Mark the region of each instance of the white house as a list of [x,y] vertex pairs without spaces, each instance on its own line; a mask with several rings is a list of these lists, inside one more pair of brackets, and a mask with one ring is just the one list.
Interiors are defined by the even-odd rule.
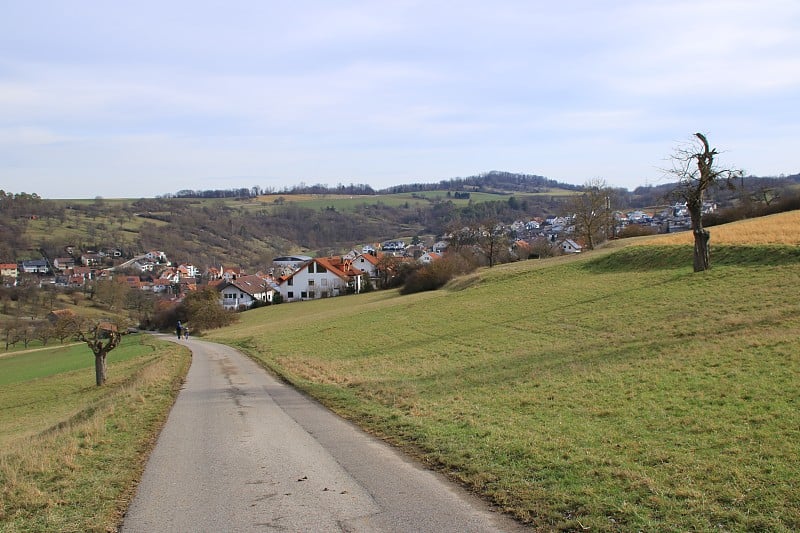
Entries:
[[271,303],[274,295],[277,290],[277,286],[271,280],[254,275],[242,276],[234,280],[229,280],[222,283],[218,288],[221,294],[221,304],[226,309],[232,309],[236,310],[250,308],[257,301],[267,303]]
[[442,254],[447,248],[449,244],[447,241],[438,241],[432,245],[432,251],[435,253]]
[[561,242],[560,246],[561,250],[565,253],[580,253],[582,250],[582,246],[570,239],[566,239]]
[[180,264],[177,268],[178,273],[185,277],[195,278],[198,275],[199,271],[194,265],[190,264]]
[[5,263],[0,265],[0,280],[5,284],[12,286],[16,285],[18,276],[18,267],[16,263]]
[[155,250],[151,250],[144,254],[146,258],[152,261],[164,263],[168,263],[167,256],[163,251]]
[[352,262],[352,266],[357,269],[367,274],[372,279],[378,278],[378,265],[380,258],[372,253],[364,253],[356,255]]
[[341,258],[329,257],[327,258],[313,258],[292,273],[280,280],[278,286],[283,300],[288,302],[340,296],[350,291],[357,293],[361,292],[361,276],[364,272],[354,267],[351,261],[342,262]]
[[432,252],[427,252],[418,257],[418,262],[424,265],[428,265],[434,261],[439,259],[442,257],[440,254]]
[[21,271],[24,273],[33,274],[45,274],[49,272],[49,267],[48,262],[44,259],[40,259],[38,260],[28,260],[22,261],[21,265],[22,267]]

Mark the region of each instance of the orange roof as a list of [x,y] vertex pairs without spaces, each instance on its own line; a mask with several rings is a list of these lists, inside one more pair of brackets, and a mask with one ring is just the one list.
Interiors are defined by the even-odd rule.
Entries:
[[[358,257],[363,259],[375,266],[377,266],[380,260],[380,257],[370,254],[360,254]],[[384,254],[379,254],[382,255]]]

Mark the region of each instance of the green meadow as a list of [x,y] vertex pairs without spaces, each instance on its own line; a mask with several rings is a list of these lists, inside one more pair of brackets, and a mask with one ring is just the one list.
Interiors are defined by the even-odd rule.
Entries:
[[144,461],[163,423],[189,365],[189,353],[184,347],[154,339],[148,335],[125,336],[123,343],[108,355],[108,383],[101,388],[94,385],[93,353],[83,344],[10,354],[0,358],[0,510],[0,531],[115,531],[144,467]]
[[455,280],[444,290],[403,296],[391,291],[268,307],[241,314],[241,323],[208,336],[238,347],[336,411],[458,481],[537,530],[598,531],[800,531],[800,392],[797,385],[800,374],[800,248],[777,246],[714,246],[711,271],[692,273],[690,246],[632,246],[573,257],[502,265]]
[[342,212],[351,212],[365,205],[384,205],[390,207],[429,207],[432,203],[449,201],[460,208],[471,204],[488,202],[507,201],[512,196],[521,201],[527,198],[558,197],[560,198],[574,194],[574,192],[562,189],[552,189],[537,193],[503,193],[469,192],[469,198],[460,199],[453,197],[452,192],[449,197],[447,191],[436,190],[374,195],[284,195],[276,194],[259,197],[258,199],[239,203],[239,207],[252,208],[261,208],[273,206],[279,197],[284,203],[293,203],[303,207],[318,210],[332,208]]

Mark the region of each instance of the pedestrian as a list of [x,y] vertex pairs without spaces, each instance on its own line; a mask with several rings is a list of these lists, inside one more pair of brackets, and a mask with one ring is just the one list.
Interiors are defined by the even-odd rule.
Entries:
[[188,340],[189,336],[189,330],[188,326],[184,326],[184,339],[187,340]]
[[182,336],[183,330],[181,322],[178,320],[176,327],[176,331],[178,340],[180,340]]

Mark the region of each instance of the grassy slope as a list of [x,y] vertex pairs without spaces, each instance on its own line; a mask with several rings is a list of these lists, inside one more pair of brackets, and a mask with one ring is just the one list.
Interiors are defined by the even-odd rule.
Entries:
[[0,360],[3,381],[0,403],[0,531],[108,531],[116,528],[143,468],[144,460],[168,412],[189,363],[188,351],[171,343],[153,341],[149,336],[127,337],[122,345],[109,354],[109,381],[105,387],[94,387],[93,358],[85,346],[11,355]]
[[613,530],[795,530],[800,528],[800,470],[796,458],[800,436],[797,383],[800,372],[800,306],[795,289],[800,279],[800,255],[794,246],[714,248],[715,268],[703,274],[691,273],[691,250],[685,247],[632,247],[578,258],[504,265],[457,282],[460,289],[400,297],[393,293],[374,293],[350,298],[277,306],[246,313],[241,324],[214,334],[215,339],[234,343],[361,425],[410,450],[538,528]]
[[261,207],[274,205],[278,198],[287,203],[292,202],[311,209],[324,209],[328,207],[333,207],[339,211],[353,211],[364,204],[371,205],[378,203],[395,207],[407,204],[414,206],[426,207],[435,201],[449,201],[458,206],[462,207],[474,203],[501,201],[507,201],[509,197],[513,196],[518,200],[529,198],[557,196],[571,196],[575,192],[562,189],[553,188],[541,193],[528,193],[520,192],[504,194],[497,194],[477,192],[470,192],[470,199],[458,199],[447,196],[447,191],[439,190],[419,191],[412,193],[401,193],[361,196],[339,195],[283,195],[277,194],[261,196],[257,200],[242,204],[246,207]]

